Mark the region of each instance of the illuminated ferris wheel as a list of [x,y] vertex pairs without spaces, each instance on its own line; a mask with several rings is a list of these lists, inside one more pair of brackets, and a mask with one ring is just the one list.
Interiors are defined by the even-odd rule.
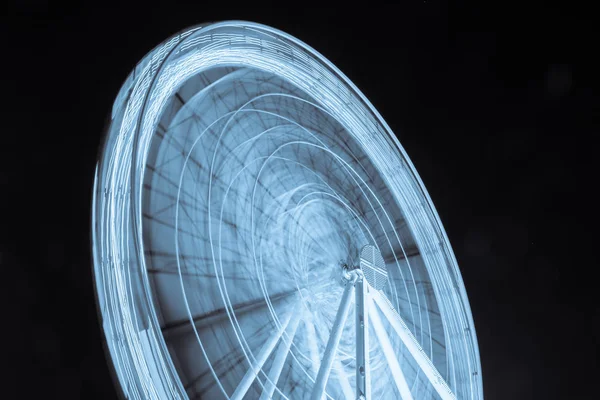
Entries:
[[110,359],[123,395],[132,399],[439,399],[483,399],[480,360],[470,308],[453,252],[426,190],[393,132],[365,97],[336,67],[307,45],[281,31],[255,23],[232,21],[194,27],[176,35],[150,52],[129,75],[117,97],[96,173],[93,206],[93,252],[99,309]]

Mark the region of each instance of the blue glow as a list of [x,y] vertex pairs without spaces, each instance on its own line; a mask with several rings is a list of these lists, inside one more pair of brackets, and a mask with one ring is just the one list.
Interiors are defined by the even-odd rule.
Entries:
[[[253,23],[232,21],[193,28],[164,42],[147,55],[130,74],[117,96],[103,154],[97,167],[93,203],[93,245],[96,283],[104,330],[112,361],[125,396],[132,399],[265,397],[274,392],[285,399],[304,398],[312,392],[343,292],[343,267],[359,265],[359,251],[366,245],[374,245],[384,258],[386,278],[380,291],[369,289],[378,307],[370,306],[376,325],[368,327],[370,369],[372,398],[400,398],[399,390],[415,399],[436,398],[483,399],[479,355],[468,300],[453,252],[431,201],[410,160],[386,123],[359,90],[336,68],[313,49],[281,31]],[[325,389],[327,398],[345,398],[356,391],[356,319],[347,317]]]

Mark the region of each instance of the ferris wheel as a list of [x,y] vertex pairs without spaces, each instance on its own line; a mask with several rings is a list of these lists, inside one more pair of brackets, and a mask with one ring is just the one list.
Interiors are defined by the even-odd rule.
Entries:
[[132,399],[425,399],[483,399],[478,347],[468,300],[453,252],[430,198],[409,159],[390,128],[360,91],[333,65],[308,45],[276,29],[250,22],[228,21],[195,27],[179,33],[152,50],[133,70],[118,93],[96,172],[92,216],[94,267],[100,316],[112,365],[123,396]]

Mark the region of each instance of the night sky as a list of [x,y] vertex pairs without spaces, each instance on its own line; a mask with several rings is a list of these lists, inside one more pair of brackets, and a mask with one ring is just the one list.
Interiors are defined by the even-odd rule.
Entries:
[[90,247],[90,208],[94,168],[103,130],[119,87],[135,64],[157,44],[183,28],[203,22],[236,19],[260,22],[284,30],[315,48],[345,73],[372,102],[398,136],[422,178],[439,213],[457,257],[471,305],[480,347],[485,399],[591,399],[600,377],[600,326],[597,215],[597,140],[600,117],[600,93],[594,81],[599,72],[597,13],[585,9],[488,2],[448,6],[439,2],[404,0],[402,8],[361,1],[361,8],[326,6],[324,1],[311,4],[287,2],[239,7],[220,0],[221,9],[206,2],[140,2],[141,10],[124,1],[75,4],[29,1],[11,5],[1,13],[3,119],[0,152],[0,265],[2,269],[2,364],[9,377],[3,384],[3,398],[114,399],[116,394],[102,346],[102,337],[95,306]]

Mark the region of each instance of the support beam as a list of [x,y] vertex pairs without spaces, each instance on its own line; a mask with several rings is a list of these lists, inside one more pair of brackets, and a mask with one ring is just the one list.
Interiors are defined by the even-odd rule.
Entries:
[[356,284],[355,296],[356,316],[356,399],[371,400],[371,381],[369,359],[369,329],[368,331],[369,322],[368,307],[366,307],[369,286],[361,271],[356,271],[360,274]]
[[387,299],[382,292],[373,292],[373,299],[396,333],[400,338],[406,347],[434,388],[442,400],[455,400],[456,397],[441,375],[427,356],[418,342],[406,324],[398,313]]
[[315,381],[319,366],[319,353],[316,332],[313,321],[305,321],[305,327],[307,334],[306,338],[308,343],[310,359],[311,361],[312,370],[315,371]]
[[334,368],[343,393],[345,399],[353,399],[356,397],[348,379],[347,375],[344,372],[344,367],[339,359],[334,360]]
[[333,362],[337,354],[337,350],[341,336],[347,317],[355,287],[354,286],[357,279],[357,274],[352,272],[350,279],[346,284],[342,297],[323,357],[311,396],[311,400],[320,400],[323,396]]
[[[315,381],[319,365],[319,356],[316,333],[314,325],[309,321],[305,321],[306,335],[306,339],[308,343],[310,359],[311,360],[312,370],[315,371]],[[339,359],[335,359],[333,368],[336,372],[336,375],[340,384],[345,399],[355,399],[354,391],[351,386],[347,376],[344,372],[344,367]]]
[[280,328],[273,332],[262,347],[255,359],[251,363],[250,367],[238,385],[236,389],[230,398],[232,400],[242,400],[258,375],[267,359],[271,354],[288,325],[293,314],[298,312],[298,307],[294,306],[289,310],[288,315]]
[[290,322],[278,346],[277,351],[268,375],[268,378],[264,385],[260,400],[268,400],[272,398],[274,392],[289,352],[302,314],[301,312],[294,312]]
[[383,353],[385,357],[401,399],[404,400],[413,400],[412,395],[400,366],[395,352],[393,348],[377,311],[371,300],[369,298],[370,318],[370,322],[377,337]]

